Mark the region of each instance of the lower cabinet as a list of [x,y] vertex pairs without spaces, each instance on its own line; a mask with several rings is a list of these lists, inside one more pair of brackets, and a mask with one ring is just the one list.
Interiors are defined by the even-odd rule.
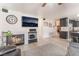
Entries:
[[71,33],[71,37],[73,42],[78,43],[79,43],[79,33],[78,32],[74,33],[75,32]]
[[59,33],[59,37],[63,39],[67,39],[68,37],[68,32],[66,31],[62,31]]

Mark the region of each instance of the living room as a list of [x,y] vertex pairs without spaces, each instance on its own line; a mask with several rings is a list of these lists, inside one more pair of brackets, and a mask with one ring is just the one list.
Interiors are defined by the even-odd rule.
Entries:
[[[78,15],[79,11],[79,3],[3,3],[1,4],[0,5],[0,17],[1,15],[0,20],[1,18],[0,23],[1,21],[0,26],[1,24],[0,29],[0,47],[3,47],[0,50],[1,50],[0,55],[4,56],[8,55],[7,56],[13,55],[14,56],[64,56],[68,55],[67,53],[69,48],[68,48],[72,38],[74,43],[75,42],[78,43],[79,41],[79,40],[75,40],[78,39],[78,32],[79,28],[78,21],[79,13]],[[78,52],[77,50],[76,49],[72,52],[74,52],[74,53],[71,53],[70,51],[70,55],[79,55]],[[16,49],[16,51],[15,52],[11,52],[14,51],[14,50]],[[13,48],[9,50],[8,48]],[[75,52],[74,51],[76,50],[77,52]],[[76,33],[75,35],[73,34]],[[7,50],[9,51],[6,51]]]
[[[45,29],[49,29],[52,30],[52,23],[50,20],[48,23],[48,20],[44,18],[43,19],[40,15],[39,17],[40,14],[36,15],[34,11],[31,11],[35,8],[32,8],[36,5],[38,5],[39,7],[40,3],[38,4],[31,4],[33,3],[28,4],[24,4],[20,3],[22,4],[16,3],[13,4],[9,3],[11,4],[7,3],[2,3],[4,4],[0,4],[0,13],[1,17],[0,18],[3,20],[0,20],[1,23],[0,24],[1,25],[0,28],[1,28],[0,31],[0,38],[1,36],[0,41],[0,46],[4,46],[13,44],[16,45],[21,45],[19,44],[26,45],[31,43],[29,42],[33,43],[34,42],[39,42],[43,40],[40,40],[43,36],[44,38],[49,37],[49,32],[52,32],[50,31],[49,31],[44,32],[44,36],[43,33],[43,31],[45,31]],[[35,26],[26,25],[22,23],[25,21],[24,18],[27,19],[28,23],[29,22],[28,19],[29,17],[30,21],[33,22],[33,21],[31,21],[31,19],[34,19],[35,24],[36,23],[38,24],[36,25],[32,24]],[[23,6],[26,7],[27,6],[28,7],[29,5],[29,9],[28,9],[26,8],[25,10],[21,11],[23,9],[19,10],[18,8],[20,8],[18,7],[23,8]],[[29,36],[33,35],[32,34],[36,37],[32,38],[31,39],[33,40],[30,40]],[[9,35],[11,34],[12,37],[11,38],[7,38],[7,35],[11,36]],[[13,17],[15,17],[10,19],[16,19],[12,21],[8,18]],[[43,28],[43,27],[44,25],[45,25],[45,26],[50,25],[50,27],[47,27]],[[22,12],[25,11],[27,9],[27,12],[26,13]],[[43,25],[43,22],[46,24]],[[38,13],[41,11],[37,12],[39,11],[36,12]],[[37,8],[37,7],[38,6],[34,7]],[[47,32],[47,34],[45,33]],[[10,34],[8,34],[9,32]],[[30,13],[31,12],[33,13]],[[22,40],[24,41],[21,41]]]

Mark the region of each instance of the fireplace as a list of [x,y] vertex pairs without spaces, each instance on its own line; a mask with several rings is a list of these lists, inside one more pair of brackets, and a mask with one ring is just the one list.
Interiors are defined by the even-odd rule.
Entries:
[[16,34],[14,35],[10,36],[12,37],[7,37],[6,40],[6,45],[20,45],[24,44],[24,34]]

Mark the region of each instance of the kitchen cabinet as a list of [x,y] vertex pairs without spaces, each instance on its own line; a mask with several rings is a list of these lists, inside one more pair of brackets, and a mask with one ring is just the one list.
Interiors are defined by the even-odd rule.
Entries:
[[79,27],[79,21],[76,21],[76,27]]
[[74,27],[79,27],[79,21],[73,20],[69,20],[69,24],[70,22],[73,26]]
[[79,22],[75,21],[73,23],[73,27],[78,27],[77,24]]
[[66,27],[67,25],[67,17],[63,18],[60,18],[60,26],[62,27]]
[[79,32],[72,32],[71,35],[72,41],[78,43],[79,43]]
[[60,38],[65,39],[69,38],[68,37],[68,32],[66,31],[61,31],[60,34]]

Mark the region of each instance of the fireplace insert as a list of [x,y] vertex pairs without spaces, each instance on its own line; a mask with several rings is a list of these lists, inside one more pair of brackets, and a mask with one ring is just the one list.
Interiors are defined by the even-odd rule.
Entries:
[[7,45],[20,45],[24,44],[24,34],[16,34],[14,35],[10,36],[12,37],[7,37],[6,44]]

